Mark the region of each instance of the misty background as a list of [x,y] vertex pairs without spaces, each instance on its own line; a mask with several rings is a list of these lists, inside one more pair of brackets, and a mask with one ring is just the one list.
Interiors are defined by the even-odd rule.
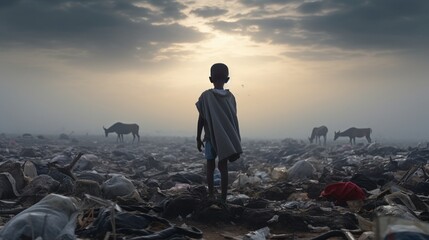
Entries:
[[195,136],[197,116],[195,103],[202,92],[212,86],[208,79],[210,66],[218,61],[229,65],[231,81],[225,86],[236,95],[241,134],[245,138],[307,138],[315,126],[325,125],[329,128],[328,139],[332,140],[334,131],[345,130],[350,127],[369,127],[373,129],[373,139],[380,141],[387,139],[428,141],[429,67],[429,0],[378,0],[356,1],[323,0],[319,1],[239,0],[229,1],[99,0],[2,0],[0,4],[0,132],[8,134],[55,134],[66,133],[103,135],[102,126],[108,127],[117,121],[140,124],[140,136]]

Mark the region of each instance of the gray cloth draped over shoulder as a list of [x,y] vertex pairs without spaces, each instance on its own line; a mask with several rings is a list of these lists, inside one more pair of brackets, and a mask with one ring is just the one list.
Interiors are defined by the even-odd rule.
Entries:
[[200,115],[204,120],[205,140],[209,140],[213,146],[220,160],[228,159],[230,157],[242,153],[241,140],[237,116],[237,111],[235,98],[232,93],[226,90],[226,94],[221,94],[210,89],[203,92],[197,102],[196,105]]

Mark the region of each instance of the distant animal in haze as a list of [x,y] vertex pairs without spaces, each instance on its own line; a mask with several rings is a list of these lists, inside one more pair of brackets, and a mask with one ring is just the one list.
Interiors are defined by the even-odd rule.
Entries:
[[105,136],[107,137],[109,133],[114,132],[117,134],[117,142],[123,142],[123,135],[132,133],[133,137],[133,144],[137,135],[138,139],[138,141],[140,141],[139,130],[139,126],[136,124],[126,124],[119,122],[118,122],[106,129],[103,125],[103,128],[105,132]]
[[308,138],[311,144],[315,139],[317,144],[318,143],[321,144],[320,137],[322,137],[323,135],[324,141],[324,145],[326,145],[326,140],[328,129],[326,126],[322,126],[318,127],[314,127],[311,134],[311,137]]
[[355,144],[355,138],[367,137],[366,138],[369,144],[370,142],[371,144],[371,139],[370,134],[372,133],[372,129],[370,128],[358,128],[352,127],[342,132],[338,131],[339,132],[335,132],[334,138],[334,142],[338,137],[349,137],[350,141],[350,144]]

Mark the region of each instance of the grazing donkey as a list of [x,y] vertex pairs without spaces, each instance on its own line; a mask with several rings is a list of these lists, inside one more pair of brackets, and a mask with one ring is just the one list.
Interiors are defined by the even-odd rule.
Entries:
[[351,127],[343,132],[337,131],[339,132],[335,132],[334,140],[335,140],[339,137],[349,137],[350,139],[350,144],[355,144],[355,138],[358,137],[356,138],[366,137],[368,143],[372,143],[371,142],[370,134],[372,133],[372,129],[370,128],[359,128]]
[[136,136],[138,137],[138,141],[140,141],[140,137],[138,132],[139,130],[139,126],[136,124],[126,124],[119,122],[117,122],[107,129],[103,126],[105,133],[106,138],[110,132],[114,132],[117,133],[117,142],[123,142],[123,135],[126,134],[132,133],[133,137],[133,144]]
[[311,134],[311,138],[310,136],[309,139],[310,143],[313,143],[313,140],[316,139],[316,143],[317,143],[321,144],[320,137],[323,136],[324,140],[324,145],[326,145],[326,140],[328,129],[326,126],[321,126],[319,127],[314,127]]

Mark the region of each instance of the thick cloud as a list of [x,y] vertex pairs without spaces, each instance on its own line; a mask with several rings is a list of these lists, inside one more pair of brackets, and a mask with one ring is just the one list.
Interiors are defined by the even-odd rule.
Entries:
[[323,3],[319,1],[320,2],[306,2],[302,4],[297,8],[299,12],[303,13],[312,14],[317,13],[321,11],[323,7]]
[[397,0],[392,1],[380,0],[363,2],[358,5],[349,6],[337,5],[337,10],[325,15],[305,17],[300,21],[301,28],[309,32],[317,32],[325,34],[330,38],[319,41],[319,44],[324,44],[346,48],[398,50],[417,49],[428,50],[429,32],[429,28],[427,24],[429,20],[429,2],[422,0],[413,1]]
[[240,3],[247,6],[258,6],[258,7],[270,5],[282,5],[287,4],[291,2],[296,2],[301,0],[240,0]]
[[[270,1],[242,0],[241,3],[245,6],[251,6],[259,4],[271,5],[271,8],[252,9],[251,14],[247,14],[245,18],[238,18],[233,20],[212,22],[213,26],[222,31],[250,36],[255,41],[296,46],[302,46],[322,48],[331,48],[367,50],[379,50],[408,51],[412,50],[425,51],[429,50],[429,26],[426,22],[429,22],[429,1],[423,0],[410,1],[406,0],[376,0],[358,1],[354,0],[348,1],[330,0],[307,2],[299,2],[292,1],[284,2],[279,6],[280,2],[274,0]],[[279,14],[278,8],[284,10],[283,14]],[[294,13],[286,10],[288,9],[295,9]]]
[[198,8],[194,10],[193,10],[190,12],[200,17],[213,17],[222,15],[228,12],[227,10],[221,8],[215,7],[201,7],[203,8]]
[[0,35],[0,48],[11,49],[16,48],[23,49],[27,48],[34,49],[68,49],[71,53],[70,58],[77,54],[83,56],[94,59],[115,56],[118,60],[124,58],[131,58],[142,54],[149,58],[160,48],[176,43],[197,42],[205,36],[193,28],[183,26],[174,22],[185,17],[180,11],[185,6],[175,1],[137,1],[107,0],[60,0],[56,1],[46,0],[21,0],[13,3],[0,5],[0,31],[7,34]]
[[[146,0],[5,0],[0,2],[0,33],[0,50],[22,49],[46,49],[61,53],[61,58],[105,61],[109,59],[123,63],[127,60],[149,60],[155,58],[160,50],[178,43],[195,43],[203,40],[206,36],[196,28],[205,23],[220,31],[248,36],[254,41],[296,47],[291,53],[304,49],[309,53],[314,52],[318,57],[323,50],[336,48],[346,50],[413,52],[421,53],[429,51],[429,24],[429,0],[351,0],[347,1],[337,0],[301,1],[297,0],[249,0],[225,1],[223,5],[214,7],[202,6],[192,1]],[[194,16],[202,17],[208,19],[198,21],[194,28],[180,24],[183,19],[187,21]],[[190,10],[191,16],[184,15]]]
[[12,5],[18,1],[19,0],[4,0],[0,1],[0,8]]
[[160,8],[161,12],[161,16],[167,19],[171,19],[174,20],[186,18],[186,16],[180,11],[186,8],[186,6],[176,1],[166,0],[147,0],[150,4],[159,8]]

